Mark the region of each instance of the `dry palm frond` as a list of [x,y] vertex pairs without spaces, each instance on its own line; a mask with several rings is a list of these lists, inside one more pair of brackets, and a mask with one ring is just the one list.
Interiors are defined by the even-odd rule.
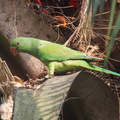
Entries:
[[18,84],[22,85],[22,83],[21,79],[16,78],[18,77],[13,76],[6,63],[6,62],[1,60],[1,57],[0,59],[0,92],[4,94],[3,95],[7,96],[10,95],[11,95],[11,89],[12,87],[16,87],[16,84],[14,83],[20,83]]
[[14,79],[14,78],[7,65],[5,61],[2,61],[0,58],[0,91],[4,94],[9,94],[11,85],[11,83]]
[[23,84],[20,78],[19,78],[15,76],[13,76],[8,67],[5,61],[2,61],[0,57],[0,96],[1,94],[0,98],[1,96],[0,100],[1,104],[0,107],[0,111],[1,119],[8,120],[10,120],[12,115],[13,102],[12,95],[12,88],[15,87],[21,87]]

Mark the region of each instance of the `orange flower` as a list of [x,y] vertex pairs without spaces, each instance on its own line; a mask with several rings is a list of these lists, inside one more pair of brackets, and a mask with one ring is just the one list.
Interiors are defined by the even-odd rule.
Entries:
[[55,16],[55,20],[56,19],[62,23],[62,24],[59,25],[65,27],[66,27],[66,20],[63,16],[57,15],[59,16]]

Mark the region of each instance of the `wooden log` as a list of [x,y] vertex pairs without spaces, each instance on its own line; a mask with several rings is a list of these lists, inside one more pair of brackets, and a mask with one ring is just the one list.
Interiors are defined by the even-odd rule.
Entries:
[[70,90],[63,107],[62,112],[64,120],[119,120],[119,106],[118,99],[117,95],[113,93],[109,87],[105,84],[104,83],[101,79],[90,73],[83,72],[79,74],[74,81],[74,82],[71,87]]
[[[94,75],[93,74],[82,71],[82,72],[69,75],[59,76],[57,76],[51,79],[49,79],[42,85],[40,89],[36,92],[32,89],[23,88],[19,89],[16,90],[14,96],[14,109],[13,120],[58,120],[58,118],[61,120],[111,120],[119,120],[119,113],[118,100],[117,95],[114,94],[108,86],[104,84],[104,83],[101,79]],[[60,113],[61,110],[61,115]]]

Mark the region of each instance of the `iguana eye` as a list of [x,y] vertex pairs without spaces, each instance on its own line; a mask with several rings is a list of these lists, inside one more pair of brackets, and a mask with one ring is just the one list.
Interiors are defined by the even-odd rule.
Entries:
[[19,45],[19,42],[17,42],[16,45]]

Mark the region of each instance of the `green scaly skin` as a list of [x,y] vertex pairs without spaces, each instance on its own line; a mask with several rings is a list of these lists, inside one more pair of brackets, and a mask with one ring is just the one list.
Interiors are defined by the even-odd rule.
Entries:
[[18,51],[27,53],[31,55],[32,55],[37,58],[46,65],[49,69],[49,75],[51,75],[53,76],[55,71],[65,72],[70,71],[78,71],[84,68],[86,68],[102,72],[115,75],[120,76],[120,74],[103,68],[90,64],[91,61],[95,62],[96,59],[102,60],[102,58],[86,56],[84,53],[74,50],[71,49],[62,45],[46,41],[34,38],[22,37],[20,37],[15,39],[11,42],[10,46],[16,48],[17,50]]

